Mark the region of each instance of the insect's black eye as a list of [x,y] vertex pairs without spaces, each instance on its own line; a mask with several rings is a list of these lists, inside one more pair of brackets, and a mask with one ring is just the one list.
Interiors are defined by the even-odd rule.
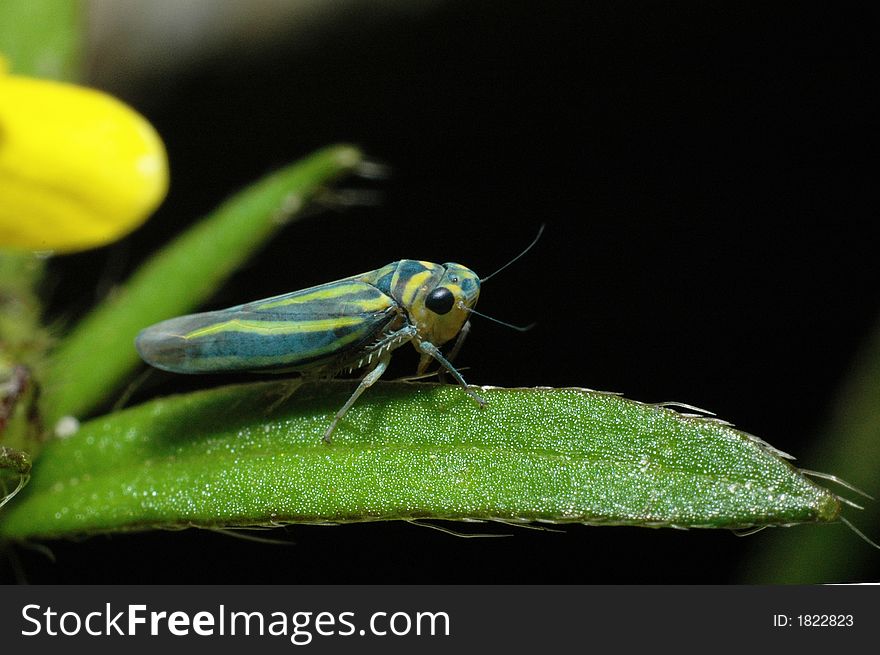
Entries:
[[452,308],[454,304],[454,297],[452,291],[445,287],[438,287],[429,293],[425,300],[425,306],[434,313],[441,315],[448,313]]

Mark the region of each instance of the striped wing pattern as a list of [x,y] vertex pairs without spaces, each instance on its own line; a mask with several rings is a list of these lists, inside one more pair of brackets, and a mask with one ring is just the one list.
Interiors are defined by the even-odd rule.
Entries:
[[394,326],[401,311],[394,300],[371,284],[356,278],[349,278],[303,290],[226,309],[173,318],[145,329],[137,337],[136,346],[142,358],[157,368],[178,373],[203,373],[233,371],[307,370],[328,367],[340,368],[358,359],[383,332]]

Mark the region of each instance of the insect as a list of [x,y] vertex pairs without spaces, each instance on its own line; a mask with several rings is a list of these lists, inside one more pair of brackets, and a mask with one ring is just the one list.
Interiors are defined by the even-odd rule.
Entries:
[[421,355],[417,375],[423,375],[432,361],[437,361],[481,407],[486,402],[468,386],[463,377],[439,349],[458,335],[452,354],[456,353],[468,331],[470,314],[486,316],[475,311],[481,284],[523,256],[540,238],[543,226],[534,241],[515,258],[482,280],[471,269],[456,263],[439,264],[415,260],[399,260],[375,270],[317,286],[221,310],[187,315],[160,322],[141,331],[134,342],[142,359],[154,367],[175,373],[192,374],[236,371],[298,373],[306,377],[328,377],[345,370],[368,369],[352,395],[338,411],[322,437],[328,444],[335,427],[361,394],[383,376],[394,350],[410,342]]

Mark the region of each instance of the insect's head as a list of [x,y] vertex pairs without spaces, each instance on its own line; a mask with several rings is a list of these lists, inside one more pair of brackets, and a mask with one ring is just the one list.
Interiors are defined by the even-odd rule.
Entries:
[[457,335],[472,314],[480,316],[514,329],[524,331],[529,329],[533,326],[519,327],[482,314],[474,309],[479,296],[481,284],[503,270],[516,261],[532,248],[541,236],[544,227],[542,226],[533,242],[524,250],[506,264],[485,278],[479,278],[471,269],[455,263],[446,263],[442,265],[442,275],[438,265],[427,262],[417,262],[420,266],[426,269],[424,274],[437,282],[433,285],[422,286],[418,295],[419,302],[409,305],[410,314],[417,326],[420,338],[439,346],[445,343]]
[[430,327],[432,343],[439,345],[448,341],[457,335],[468,318],[470,310],[476,305],[480,290],[480,279],[473,271],[459,264],[453,263],[443,264],[444,272],[435,286],[424,296],[425,321]]
[[[471,308],[476,304],[480,291],[480,279],[472,270],[459,264],[453,263],[446,263],[443,265],[446,270],[437,287],[426,300],[426,304],[437,304],[441,310],[450,304],[449,296],[451,296],[454,306],[461,306]],[[449,294],[440,290],[447,289]]]

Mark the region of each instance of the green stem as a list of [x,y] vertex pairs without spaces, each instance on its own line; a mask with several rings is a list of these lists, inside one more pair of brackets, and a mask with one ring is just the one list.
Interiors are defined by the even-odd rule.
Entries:
[[80,322],[59,346],[51,359],[44,392],[43,410],[50,424],[67,415],[82,417],[109,396],[132,372],[140,361],[132,343],[139,330],[158,321],[191,311],[204,301],[238,268],[299,211],[316,192],[357,165],[361,159],[360,151],[348,145],[336,145],[321,150],[265,178],[237,194],[150,259],[108,299]]

